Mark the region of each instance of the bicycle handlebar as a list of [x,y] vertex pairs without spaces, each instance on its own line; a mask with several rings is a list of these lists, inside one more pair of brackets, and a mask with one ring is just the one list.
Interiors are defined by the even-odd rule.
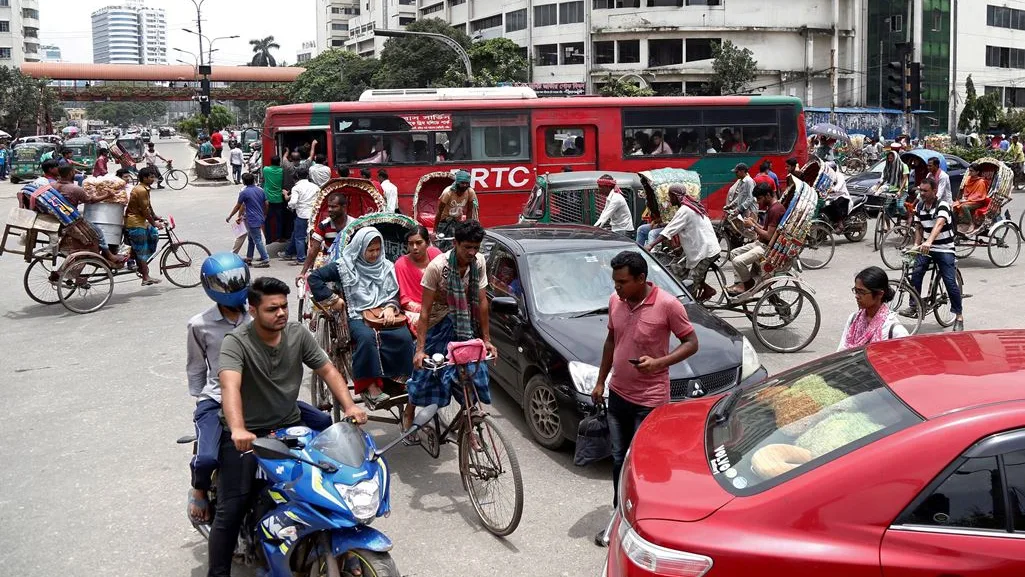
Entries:
[[[437,371],[448,366],[457,366],[457,364],[447,360],[440,362],[430,357],[423,359],[423,370]],[[493,360],[497,357],[493,355],[488,355],[479,361],[473,361],[476,362],[484,362]]]

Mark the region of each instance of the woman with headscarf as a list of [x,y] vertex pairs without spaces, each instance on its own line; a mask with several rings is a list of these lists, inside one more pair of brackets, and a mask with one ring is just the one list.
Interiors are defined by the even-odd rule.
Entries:
[[[307,279],[314,298],[321,306],[346,314],[351,339],[353,343],[352,368],[355,392],[361,395],[368,408],[372,409],[390,398],[382,389],[382,377],[399,381],[411,374],[414,344],[399,304],[399,288],[393,264],[383,256],[383,235],[372,226],[357,231],[350,242],[343,248],[337,260],[312,272]],[[333,292],[327,283],[335,283],[341,292],[341,296]]]

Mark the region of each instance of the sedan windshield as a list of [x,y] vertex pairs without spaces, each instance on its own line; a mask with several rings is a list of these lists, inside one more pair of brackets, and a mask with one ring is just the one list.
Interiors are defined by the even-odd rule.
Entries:
[[740,495],[756,493],[804,473],[860,447],[921,421],[880,379],[865,358],[863,350],[842,357],[834,357],[742,390],[737,390],[720,401],[708,422],[707,453],[713,474],[725,489]]
[[[527,257],[532,298],[537,311],[544,315],[571,316],[595,312],[606,312],[610,298],[615,291],[612,279],[611,260],[625,249],[618,247],[601,250],[532,254]],[[644,256],[649,268],[648,280],[677,298],[686,294],[676,281],[648,254],[636,247],[636,251]]]

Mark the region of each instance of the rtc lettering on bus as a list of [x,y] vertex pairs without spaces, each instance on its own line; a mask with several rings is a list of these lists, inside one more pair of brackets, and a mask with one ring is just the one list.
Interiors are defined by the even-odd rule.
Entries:
[[507,185],[514,188],[525,188],[529,185],[531,172],[530,167],[518,166],[517,167],[471,168],[471,185],[475,188],[482,190],[492,188],[500,189]]

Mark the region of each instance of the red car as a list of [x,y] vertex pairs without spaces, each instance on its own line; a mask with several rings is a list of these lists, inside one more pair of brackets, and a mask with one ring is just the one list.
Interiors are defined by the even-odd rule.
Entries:
[[826,577],[1025,576],[1025,329],[941,334],[887,341],[821,359],[729,394],[665,406],[650,414],[636,435],[621,476],[620,507],[612,522],[605,576],[807,576]]

